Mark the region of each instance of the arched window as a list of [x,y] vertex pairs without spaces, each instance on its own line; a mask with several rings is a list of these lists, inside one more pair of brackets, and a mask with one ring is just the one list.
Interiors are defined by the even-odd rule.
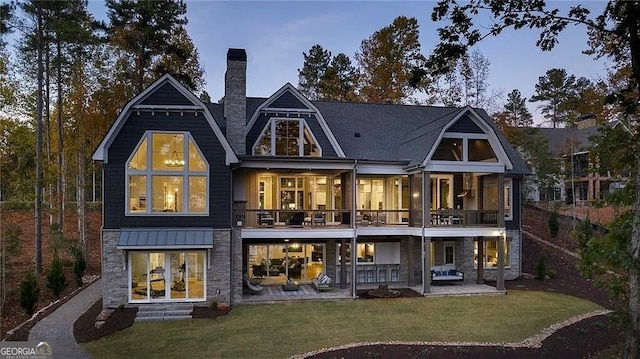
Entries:
[[208,194],[208,164],[189,133],[185,132],[146,132],[126,164],[126,194],[126,214],[160,214],[165,213],[178,214],[207,214],[209,201]]

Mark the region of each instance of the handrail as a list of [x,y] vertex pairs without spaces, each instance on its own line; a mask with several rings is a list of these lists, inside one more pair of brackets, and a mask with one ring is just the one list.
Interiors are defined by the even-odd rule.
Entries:
[[[384,209],[372,210],[362,209],[356,210],[355,223],[351,218],[351,210],[345,209],[303,210],[280,209],[246,209],[233,214],[243,228],[281,228],[285,227],[310,228],[352,227],[355,225],[359,227],[368,226],[409,226],[409,210],[390,210]],[[496,227],[498,223],[498,210],[477,210],[441,209],[430,211],[431,221],[426,227]]]

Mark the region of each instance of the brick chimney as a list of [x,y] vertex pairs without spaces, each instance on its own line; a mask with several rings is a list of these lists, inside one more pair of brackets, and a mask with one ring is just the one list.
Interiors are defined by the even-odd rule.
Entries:
[[229,48],[227,55],[227,70],[225,76],[224,113],[226,121],[226,136],[233,149],[237,155],[246,155],[246,140],[244,134],[246,123],[246,69],[247,57],[245,49],[237,49]]

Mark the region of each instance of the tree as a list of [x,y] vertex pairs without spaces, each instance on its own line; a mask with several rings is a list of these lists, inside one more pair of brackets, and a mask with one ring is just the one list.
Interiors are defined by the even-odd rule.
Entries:
[[501,92],[491,88],[488,82],[490,71],[490,61],[478,50],[474,50],[470,55],[466,55],[459,59],[449,66],[449,71],[443,74],[436,74],[430,82],[428,91],[429,95],[427,102],[431,104],[439,103],[443,105],[452,107],[463,106],[470,106],[476,108],[483,108],[489,113],[496,113],[495,103]]
[[357,99],[357,92],[358,71],[352,64],[350,59],[345,53],[340,53],[332,58],[330,66],[326,69],[320,85],[321,92],[323,100],[346,101],[353,101]]
[[67,284],[64,271],[62,260],[56,252],[54,255],[50,270],[46,278],[46,286],[51,290],[55,297],[59,299],[62,292]]
[[152,65],[158,57],[169,54],[176,49],[172,46],[180,27],[187,24],[186,13],[186,5],[182,0],[128,1],[106,0],[107,12],[110,23],[108,32],[111,43],[129,56],[133,58],[133,81],[135,90],[139,93],[143,90],[145,86],[154,80],[150,75],[152,71]]
[[361,72],[361,83],[360,96],[365,102],[384,103],[402,103],[407,101],[416,90],[414,78],[416,70],[425,66],[425,57],[420,53],[419,32],[419,26],[416,19],[399,16],[389,25],[377,31],[372,35],[361,42],[360,50],[355,56]]
[[4,39],[2,37],[7,34],[12,30],[10,25],[12,17],[13,17],[14,5],[13,3],[4,3],[0,5],[0,49],[2,49],[5,45]]
[[21,282],[20,289],[20,304],[27,314],[32,315],[34,311],[35,306],[39,298],[39,290],[37,280],[35,275],[33,271],[28,271],[25,279]]
[[507,95],[507,102],[504,106],[504,112],[509,119],[509,123],[511,126],[522,127],[531,127],[533,124],[532,116],[526,106],[526,98],[523,98],[519,90],[515,89]]
[[331,53],[320,45],[317,44],[312,46],[308,54],[303,52],[304,61],[302,69],[298,69],[298,75],[299,81],[298,88],[302,94],[313,101],[321,98],[322,89],[321,88],[324,77],[330,65]]
[[566,70],[554,68],[547,71],[545,75],[538,78],[538,82],[535,86],[535,93],[530,100],[532,102],[546,102],[540,108],[547,119],[552,123],[554,128],[557,128],[559,123],[568,123],[568,114],[563,109],[562,105],[571,99],[575,85],[576,79],[574,75],[567,76]]
[[186,87],[193,92],[198,93],[204,89],[205,82],[203,78],[204,74],[204,69],[199,60],[199,54],[186,30],[185,26],[179,26],[172,36],[169,47],[167,52],[160,56],[159,60],[153,65],[153,69],[154,77],[158,78],[166,73],[170,74],[182,83]]
[[533,124],[532,116],[526,106],[526,98],[523,98],[519,90],[513,89],[507,96],[507,101],[504,106],[503,111],[494,115],[494,121],[498,127],[509,141],[516,146],[522,144],[523,128],[531,127]]
[[[569,25],[582,25],[588,30],[590,37],[591,54],[598,56],[606,56],[612,59],[618,69],[629,68],[626,85],[610,95],[610,99],[616,101],[632,119],[634,136],[638,136],[637,106],[640,93],[640,1],[609,1],[604,11],[593,18],[590,11],[579,4],[571,7],[565,14],[558,9],[549,8],[544,1],[523,1],[473,0],[460,4],[455,0],[441,0],[432,11],[432,20],[437,21],[448,19],[450,23],[438,29],[440,40],[428,62],[435,69],[445,73],[452,58],[460,58],[469,48],[488,36],[496,36],[506,29],[512,28],[517,30],[524,28],[538,29],[540,33],[536,45],[544,51],[552,50],[558,42],[558,35]],[[636,148],[634,159],[635,169],[634,177],[629,185],[633,203],[630,237],[624,238],[629,256],[628,280],[627,284],[628,294],[628,332],[625,348],[625,358],[640,358],[640,154]],[[487,27],[475,25],[474,16],[482,11],[489,13],[494,21]]]

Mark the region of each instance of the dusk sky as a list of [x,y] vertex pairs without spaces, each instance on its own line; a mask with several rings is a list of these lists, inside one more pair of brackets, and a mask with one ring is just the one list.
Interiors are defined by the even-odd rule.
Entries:
[[[188,32],[192,38],[200,54],[200,60],[205,69],[206,89],[214,102],[223,96],[227,48],[246,48],[248,58],[247,73],[247,96],[268,97],[287,82],[298,85],[298,70],[303,64],[303,52],[307,52],[315,44],[319,44],[334,55],[343,52],[355,62],[354,54],[358,51],[361,41],[379,29],[392,23],[393,19],[401,15],[417,18],[420,28],[420,39],[423,55],[428,56],[438,40],[436,30],[440,24],[431,22],[430,15],[436,1],[385,2],[377,1],[264,1],[258,2],[236,1],[187,1]],[[587,49],[586,28],[570,26],[560,37],[560,42],[552,52],[543,52],[534,45],[539,33],[533,30],[508,31],[496,37],[483,40],[477,47],[491,62],[490,86],[503,91],[502,103],[511,90],[517,88],[529,99],[533,93],[535,82],[550,68],[565,68],[569,74],[594,79],[607,75],[604,61],[596,61],[580,52]],[[89,9],[97,19],[105,19],[105,10],[103,1],[90,1]],[[581,2],[595,14],[600,14],[606,5],[604,1]],[[548,2],[550,6],[567,9],[577,1]],[[529,103],[529,109],[534,113],[539,104]],[[491,24],[487,18],[481,23]]]

